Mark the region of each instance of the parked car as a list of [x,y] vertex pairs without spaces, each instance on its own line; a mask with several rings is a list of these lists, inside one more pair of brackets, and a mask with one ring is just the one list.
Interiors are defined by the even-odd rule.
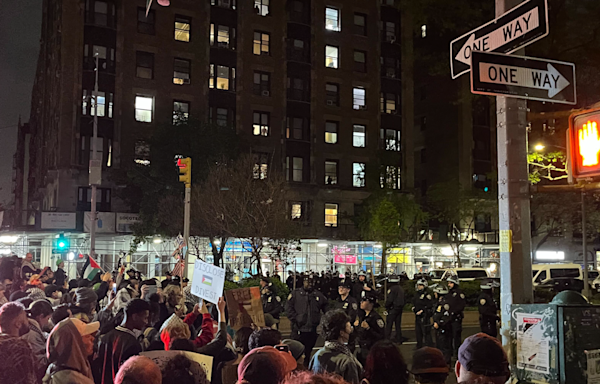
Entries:
[[442,280],[447,280],[451,276],[457,276],[460,281],[472,281],[482,279],[486,279],[490,277],[486,269],[482,268],[450,268],[452,269],[447,269],[442,277]]
[[435,282],[437,282],[441,281],[443,276],[446,271],[445,269],[434,269],[429,272],[430,279]]
[[532,278],[534,289],[549,289],[558,292],[566,290],[573,290],[581,292],[583,289],[583,278],[581,266],[577,264],[534,264],[532,267]]

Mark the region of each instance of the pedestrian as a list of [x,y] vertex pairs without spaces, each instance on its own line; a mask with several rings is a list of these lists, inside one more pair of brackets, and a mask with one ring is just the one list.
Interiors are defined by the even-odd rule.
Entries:
[[510,370],[507,355],[499,341],[495,338],[483,333],[479,333],[465,339],[458,352],[458,359],[455,368],[455,372],[458,383],[462,383],[473,382],[485,384],[504,384],[510,379]]
[[451,316],[452,339],[452,346],[453,356],[457,356],[459,348],[462,342],[462,323],[464,316],[464,309],[466,305],[465,295],[464,294],[459,287],[459,282],[458,277],[452,276],[447,280],[449,291],[446,300],[449,306],[448,310]]
[[370,292],[373,290],[372,285],[367,279],[367,275],[366,275],[365,271],[361,270],[358,274],[357,280],[354,284],[352,290],[352,294],[354,298],[359,302],[362,298],[362,292]]
[[267,277],[263,277],[260,282],[261,290],[261,297],[266,326],[271,327],[274,325],[279,326],[280,318],[280,314],[283,310],[281,303],[281,298],[274,292],[272,284]]
[[20,338],[29,331],[29,325],[25,309],[22,304],[14,302],[10,302],[0,306],[0,383],[21,384],[33,384],[38,383],[35,372],[35,365],[31,347],[27,341]]
[[438,349],[430,347],[423,347],[414,352],[412,360],[413,364],[412,365],[411,372],[414,376],[415,384],[444,384],[449,374],[449,368],[445,360],[443,353]]
[[368,355],[365,366],[363,384],[387,384],[391,383],[398,384],[408,384],[409,375],[405,361],[397,345],[388,340],[383,340],[374,344]]
[[450,307],[446,299],[448,291],[444,286],[439,285],[435,288],[434,293],[438,301],[438,304],[433,316],[433,325],[436,332],[436,347],[442,351],[447,364],[450,365],[452,356],[452,317],[449,311]]
[[393,340],[398,343],[402,344],[403,340],[401,327],[403,310],[405,302],[404,292],[400,284],[400,278],[396,275],[389,276],[388,283],[392,285],[387,292],[387,298],[385,304],[388,314],[386,320],[385,338],[392,341],[392,327],[395,325],[396,334]]
[[415,294],[413,298],[413,311],[415,315],[415,330],[417,342],[417,350],[425,346],[433,346],[431,335],[431,317],[434,306],[434,302],[430,292],[427,291],[428,283],[424,278],[417,281],[415,288]]
[[37,300],[32,303],[26,311],[28,316],[29,328],[29,332],[20,337],[28,342],[32,350],[36,369],[36,375],[39,380],[43,377],[48,364],[48,360],[46,354],[47,331],[52,330],[49,326],[49,322],[53,312],[52,305],[46,300]]
[[141,330],[145,328],[147,324],[149,315],[149,303],[140,299],[134,299],[125,306],[124,314],[124,318],[121,324],[100,338],[97,355],[94,361],[94,372],[97,382],[101,384],[112,384],[121,365],[129,358],[142,352],[141,345],[134,330]]
[[498,308],[493,296],[493,288],[491,283],[484,283],[480,285],[481,291],[478,300],[479,319],[481,331],[493,337],[497,337],[497,322],[499,319],[497,313]]
[[161,371],[153,361],[147,357],[141,356],[133,356],[123,363],[118,372],[115,379],[115,384],[162,384],[162,375]]
[[70,318],[62,321],[54,327],[48,338],[47,349],[48,360],[50,364],[42,381],[45,384],[94,384],[93,375],[88,358],[93,354],[95,336],[100,326],[99,322],[85,323],[78,319]]
[[357,340],[360,347],[360,351],[358,355],[358,359],[364,367],[367,356],[372,346],[377,342],[384,339],[385,335],[385,325],[384,321],[377,311],[374,309],[379,307],[375,293],[369,293],[364,295],[361,301],[361,311],[358,318],[355,322],[354,326],[358,333]]
[[57,269],[54,273],[54,277],[55,279],[54,284],[60,288],[64,288],[65,284],[68,280],[68,278],[64,270],[64,262],[63,260],[59,258],[56,262]]
[[238,384],[280,384],[297,366],[296,361],[290,352],[280,351],[271,346],[267,346],[252,350],[243,358],[238,367]]
[[325,341],[324,346],[315,353],[309,364],[309,370],[315,373],[327,373],[338,374],[349,383],[358,384],[362,375],[362,365],[356,358],[348,347],[350,336],[353,332],[353,327],[347,314],[342,310],[329,311],[322,317],[321,324],[321,334]]
[[292,325],[292,338],[301,342],[305,347],[305,352],[307,357],[311,356],[313,348],[316,343],[318,337],[317,332],[317,326],[320,324],[321,314],[325,312],[328,305],[327,299],[321,292],[314,290],[314,278],[308,278],[304,280],[302,287],[293,291],[288,297],[288,301],[286,305],[286,311],[289,319]]

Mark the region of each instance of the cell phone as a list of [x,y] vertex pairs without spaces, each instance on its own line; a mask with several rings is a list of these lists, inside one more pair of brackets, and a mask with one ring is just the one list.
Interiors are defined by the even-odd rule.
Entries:
[[285,344],[281,345],[276,345],[275,348],[280,351],[287,352],[289,352],[289,346]]

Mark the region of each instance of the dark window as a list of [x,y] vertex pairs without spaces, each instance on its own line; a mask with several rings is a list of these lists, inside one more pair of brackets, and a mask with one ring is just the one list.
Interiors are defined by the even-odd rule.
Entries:
[[459,270],[458,272],[457,270],[458,278],[461,279],[484,278],[489,278],[485,270]]
[[[111,211],[111,188],[97,188],[96,200],[97,206],[97,211],[107,212]],[[91,187],[79,187],[78,192],[78,199],[77,210],[86,211],[91,211]]]
[[578,269],[574,268],[567,268],[557,269],[551,268],[550,271],[550,277],[553,278],[580,278],[580,273],[582,272]]
[[253,114],[253,134],[256,136],[268,136],[270,128],[270,113],[266,112],[255,111]]
[[253,94],[258,96],[262,96],[269,97],[270,95],[270,73],[258,71],[254,71],[254,75]]
[[211,0],[211,5],[216,6],[218,6],[224,8],[232,9],[236,9],[236,0]]
[[427,130],[426,129],[427,123],[427,119],[426,116],[422,116],[420,120],[420,127],[421,131]]
[[367,23],[366,21],[367,17],[365,14],[355,13],[354,16],[354,31],[353,29],[354,34],[363,36],[367,36]]
[[154,35],[155,33],[155,10],[150,10],[147,16],[145,7],[138,7],[138,14],[137,29],[139,33]]
[[336,160],[326,160],[325,163],[325,184],[328,185],[334,185],[338,184],[338,161]]
[[233,111],[226,108],[215,107],[211,107],[209,111],[209,119],[211,123],[224,127],[228,126],[233,125]]
[[288,57],[290,61],[309,62],[309,48],[308,43],[302,40],[296,39],[288,39]]
[[153,53],[138,51],[136,53],[136,77],[141,78],[149,79],[153,79],[154,55]]
[[357,72],[363,72],[363,73],[367,71],[366,58],[366,52],[362,51],[356,50],[354,52],[354,70]]
[[383,33],[384,41],[388,42],[389,43],[394,43],[397,41],[396,38],[396,24],[393,22],[388,21],[384,21],[381,25],[383,29]]
[[300,117],[291,117],[287,116],[286,138],[296,140],[305,140],[305,137],[307,137],[306,130],[306,125],[307,119]]
[[385,57],[381,57],[381,63],[382,69],[381,67],[382,76],[389,78],[400,78],[399,64],[399,60],[395,58]]
[[302,157],[291,157],[287,156],[286,159],[286,180],[296,182],[303,182],[304,180],[303,176],[304,160]]
[[308,8],[304,1],[298,0],[294,0],[288,3],[289,11],[289,17],[291,21],[299,23],[308,24],[309,22],[309,15],[307,11]]
[[86,17],[86,23],[104,27],[115,28],[115,9],[114,5],[105,1],[99,0],[87,0],[85,5]]
[[287,83],[288,91],[288,96],[287,94],[288,99],[298,101],[309,101],[310,96],[308,86],[308,81],[301,78],[288,78],[288,85]]
[[94,70],[96,67],[96,57],[98,60],[98,67],[100,71],[106,71],[114,74],[115,64],[115,49],[102,46],[84,44],[83,70]]
[[329,106],[339,106],[339,84],[333,83],[326,83],[326,104]]
[[190,84],[191,80],[191,60],[175,58],[174,62],[173,83],[179,85]]
[[427,153],[426,148],[422,148],[420,152],[421,163],[423,164],[427,162]]

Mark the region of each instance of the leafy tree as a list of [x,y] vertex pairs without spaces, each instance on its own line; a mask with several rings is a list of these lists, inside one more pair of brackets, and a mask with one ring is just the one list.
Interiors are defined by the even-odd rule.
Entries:
[[566,163],[566,157],[564,153],[560,151],[547,153],[535,152],[528,154],[529,174],[529,180],[531,184],[536,184],[543,180],[554,181],[563,180],[568,178],[568,171]]

